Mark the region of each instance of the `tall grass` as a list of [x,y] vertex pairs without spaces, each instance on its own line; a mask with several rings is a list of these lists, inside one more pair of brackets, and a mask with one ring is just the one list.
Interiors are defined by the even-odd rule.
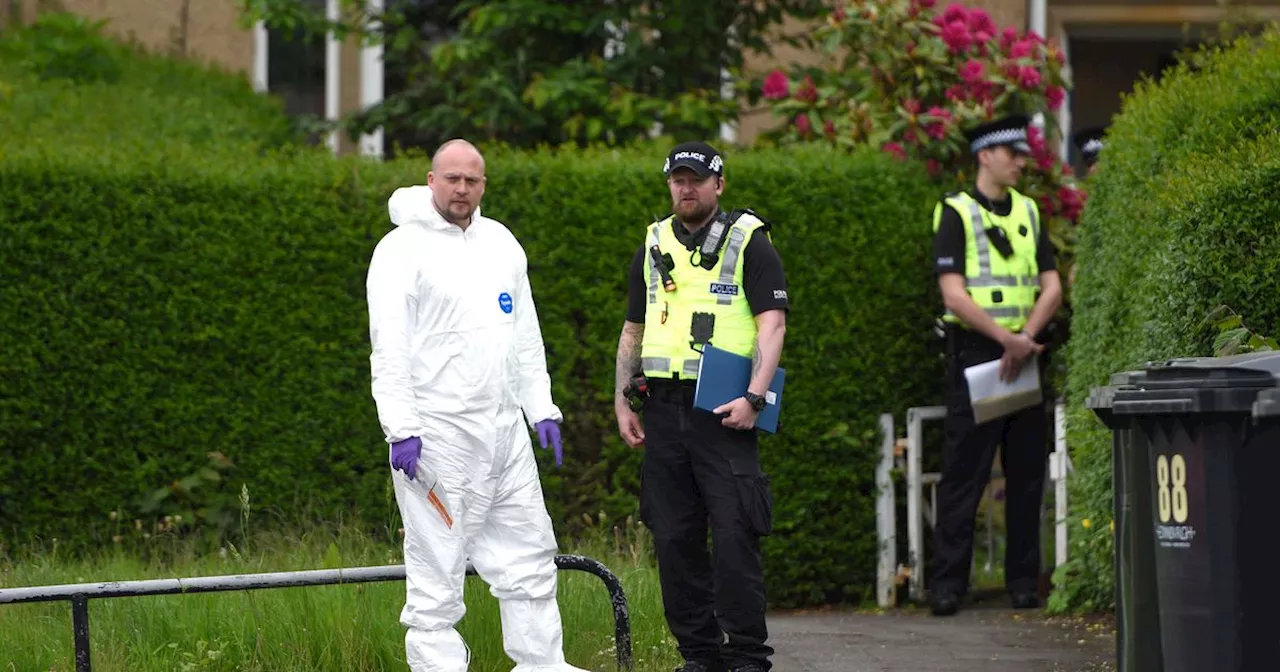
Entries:
[[[94,672],[201,670],[229,671],[406,670],[403,630],[397,620],[405,597],[403,581],[338,586],[321,586],[182,595],[119,598],[90,601]],[[61,558],[56,542],[42,549],[0,549],[0,587],[218,575],[396,564],[403,560],[397,532],[378,538],[361,531],[369,528],[351,521],[248,533],[215,549],[197,538],[179,536],[174,520],[162,521],[144,533],[142,524],[124,526],[131,534],[118,535],[115,548],[88,558]],[[663,620],[660,590],[646,530],[629,520],[613,527],[596,520],[596,532],[584,539],[560,544],[562,553],[580,553],[603,561],[621,579],[630,607],[635,670],[672,670],[680,661]],[[61,603],[0,605],[0,671],[73,670],[74,660],[69,604]],[[567,661],[590,670],[616,670],[613,617],[607,591],[596,576],[577,571],[559,572],[559,603],[564,624],[564,644]],[[465,592],[466,614],[458,627],[472,650],[472,672],[507,672],[515,666],[504,654],[497,603],[479,577],[468,577]]]

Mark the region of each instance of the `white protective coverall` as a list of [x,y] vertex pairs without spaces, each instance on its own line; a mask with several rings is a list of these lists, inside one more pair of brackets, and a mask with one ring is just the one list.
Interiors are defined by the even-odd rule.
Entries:
[[396,226],[375,246],[366,282],[370,321],[372,392],[388,444],[419,436],[423,447],[414,481],[393,468],[394,489],[403,519],[407,598],[399,620],[406,628],[406,657],[413,672],[465,672],[470,652],[454,626],[464,615],[463,589],[468,558],[499,601],[505,651],[516,663],[515,672],[585,672],[564,662],[561,619],[557,602],[556,540],[544,500],[528,430],[522,422],[521,410],[529,424],[563,417],[552,399],[542,338],[527,276],[527,258],[521,245],[505,226],[476,212],[466,231],[446,221],[435,209],[429,186],[399,187],[388,200],[390,218]]

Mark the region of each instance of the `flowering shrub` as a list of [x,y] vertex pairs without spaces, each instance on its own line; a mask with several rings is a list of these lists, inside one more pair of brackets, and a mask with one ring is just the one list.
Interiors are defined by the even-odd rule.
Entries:
[[1074,183],[1070,167],[1062,162],[1048,141],[1058,134],[1053,114],[1063,103],[1070,83],[1061,49],[1038,35],[996,26],[986,11],[954,3],[939,11],[934,0],[854,0],[832,10],[814,36],[836,64],[830,68],[795,68],[789,73],[776,69],[763,81],[761,92],[773,111],[791,122],[769,135],[779,143],[826,142],[843,147],[872,144],[897,157],[923,159],[931,175],[950,188],[967,186],[974,178],[975,164],[961,130],[1010,113],[1044,114],[1044,128],[1030,128],[1029,144],[1032,149],[1020,191],[1037,200],[1060,252],[1070,248],[1071,229],[1084,204],[1084,194]]

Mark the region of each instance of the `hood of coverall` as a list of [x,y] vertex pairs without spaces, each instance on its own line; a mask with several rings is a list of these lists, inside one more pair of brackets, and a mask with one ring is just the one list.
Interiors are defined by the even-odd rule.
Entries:
[[[412,186],[397,188],[390,197],[388,203],[389,217],[395,226],[416,225],[424,226],[431,229],[446,230],[457,227],[443,217],[437,209],[432,199],[432,189],[425,185]],[[481,209],[478,205],[472,216],[473,222],[481,218]]]

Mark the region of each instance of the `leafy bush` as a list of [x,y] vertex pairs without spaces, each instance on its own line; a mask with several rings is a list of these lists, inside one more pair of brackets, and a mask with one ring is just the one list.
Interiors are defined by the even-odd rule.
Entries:
[[20,57],[23,65],[41,79],[67,79],[80,83],[95,81],[116,82],[121,74],[120,59],[122,48],[101,33],[104,21],[93,22],[77,15],[64,13],[44,14],[28,29],[19,32],[1,43],[8,55]]
[[71,14],[47,13],[31,25],[5,33],[0,44],[0,147],[10,151],[57,151],[75,143],[91,145],[126,158],[135,154],[154,155],[155,145],[165,145],[165,151],[190,150],[193,154],[232,151],[253,155],[262,149],[288,147],[301,138],[278,101],[256,94],[243,75],[225,72],[197,63],[151,55],[135,46],[116,43],[103,35],[101,22],[91,22]]
[[1091,200],[1080,227],[1079,266],[1069,358],[1069,439],[1077,472],[1072,485],[1073,519],[1093,523],[1087,531],[1073,536],[1070,564],[1058,573],[1057,609],[1107,609],[1114,604],[1109,543],[1095,543],[1096,535],[1107,535],[1111,518],[1111,434],[1083,404],[1091,387],[1107,384],[1109,374],[1172,356],[1208,356],[1228,345],[1262,347],[1267,341],[1234,331],[1219,340],[1218,333],[1239,327],[1234,321],[1223,323],[1217,306],[1231,306],[1255,332],[1274,334],[1280,329],[1280,302],[1275,293],[1275,279],[1280,276],[1280,241],[1274,225],[1280,218],[1280,202],[1271,196],[1280,172],[1280,36],[1272,29],[1259,38],[1242,38],[1198,59],[1197,71],[1182,63],[1161,80],[1140,82],[1112,124],[1106,151],[1091,182]]
[[1051,143],[1058,136],[1055,116],[1070,86],[1063,53],[1054,41],[1010,27],[1000,29],[985,10],[954,2],[941,10],[933,0],[861,0],[836,4],[813,37],[825,47],[826,61],[817,67],[793,66],[789,74],[777,69],[763,81],[760,92],[775,113],[789,122],[770,134],[778,143],[817,142],[848,148],[870,145],[904,159],[909,155],[921,159],[947,190],[972,184],[975,165],[962,129],[1011,113],[1044,114],[1044,128],[1031,127],[1028,139],[1033,151],[1020,190],[1035,199],[1063,258],[1062,271],[1067,273],[1074,226],[1085,197]]
[[[247,486],[257,515],[334,517],[352,508],[395,529],[385,452],[369,390],[364,278],[373,245],[388,228],[385,199],[396,186],[421,182],[429,164],[421,159],[374,165],[317,154],[189,157],[159,147],[130,161],[103,161],[95,150],[16,152],[0,166],[0,310],[14,317],[0,327],[0,525],[15,544],[56,536],[65,547],[109,543],[85,520],[134,519],[145,506],[166,506],[165,514],[220,523],[224,506]],[[777,488],[777,533],[767,544],[772,599],[779,605],[864,596],[875,583],[874,467],[878,454],[876,415],[932,402],[941,373],[929,330],[936,301],[929,271],[928,206],[935,197],[921,168],[871,150],[851,155],[811,148],[729,155],[727,206],[751,206],[776,224],[774,238],[787,264],[794,306],[783,363],[790,373],[785,433],[763,440],[764,460]],[[611,402],[614,354],[625,308],[625,271],[649,221],[669,204],[659,167],[665,147],[641,151],[491,152],[485,212],[508,223],[528,250],[557,400],[566,411],[566,467],[555,471],[541,451],[548,502],[563,534],[600,510],[616,521],[634,515],[640,456],[617,437]],[[236,466],[231,478],[211,479],[203,468],[215,450]]]

